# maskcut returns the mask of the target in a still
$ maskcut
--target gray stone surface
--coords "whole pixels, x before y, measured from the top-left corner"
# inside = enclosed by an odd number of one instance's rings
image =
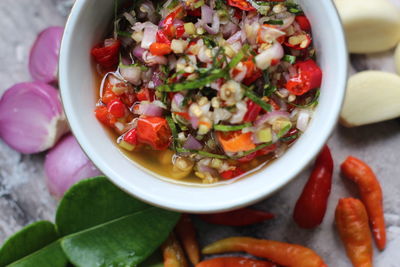
[[[255,206],[259,208],[271,211],[277,215],[277,219],[262,224],[244,228],[213,227],[197,221],[202,246],[220,238],[236,235],[250,235],[255,237],[272,239],[302,244],[313,248],[325,259],[329,266],[351,267],[333,225],[334,209],[339,198],[350,196],[357,197],[357,192],[352,184],[345,182],[338,172],[340,163],[350,154],[362,158],[372,166],[380,178],[384,193],[385,214],[387,222],[388,240],[387,249],[381,253],[375,251],[375,262],[377,267],[400,267],[400,180],[399,176],[400,172],[400,122],[395,120],[373,125],[350,129],[338,126],[329,142],[336,162],[333,190],[327,214],[322,225],[315,230],[301,230],[292,222],[291,215],[295,202],[311,170],[306,170],[294,181],[278,193]],[[30,222],[42,219],[53,220],[56,202],[49,194],[46,188],[43,170],[43,154],[26,156],[19,154],[0,141],[0,244],[8,236]],[[38,33],[47,26],[64,24],[71,0],[1,0],[0,5],[0,96],[11,84],[31,80],[27,68],[27,59],[30,47]],[[366,56],[353,56],[352,61],[355,72],[365,69],[381,69],[393,71],[392,52]]]

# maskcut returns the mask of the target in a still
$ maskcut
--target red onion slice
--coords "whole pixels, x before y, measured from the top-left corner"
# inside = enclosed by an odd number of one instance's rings
[[[236,41],[240,41],[241,40],[242,32],[243,31],[239,31],[234,34],[228,39],[227,38],[227,43],[232,44],[236,42]]]
[[[29,63],[28,67],[32,78],[36,81],[41,81],[47,83],[52,83],[57,81],[58,64],[59,52],[64,29],[63,27],[49,27],[41,32],[38,36],[30,51]]]
[[[83,179],[101,175],[101,173],[84,154],[75,138],[71,135],[68,135],[58,142],[56,146],[49,151],[46,156],[44,165],[46,176],[47,185],[51,193],[58,198],[62,197],[65,191],[69,189],[73,184]]]
[[[140,85],[141,83],[141,74],[142,72],[140,67],[134,66],[130,66],[126,67],[120,67],[119,71],[122,77],[129,82],[135,85]]]
[[[0,136],[9,146],[22,153],[28,154],[41,152],[53,146],[59,139],[64,134],[69,131],[65,116],[63,112],[58,92],[55,88],[45,83],[37,81],[38,82],[20,83],[15,85],[7,90],[0,100]]]
[[[196,138],[191,135],[189,135],[186,141],[183,146],[185,149],[200,150],[204,147],[203,146]]]
[[[135,104],[139,106],[138,107],[136,106],[133,107],[133,110],[135,114],[140,115],[154,116],[158,117],[162,116],[163,112],[163,108],[161,107],[162,103],[157,103],[160,101],[147,102],[149,101],[142,101],[142,102]]]
[[[156,42],[156,34],[158,30],[158,27],[152,23],[150,22],[145,22],[146,26],[144,27],[144,31],[143,38],[141,43],[141,47],[145,49],[149,49],[150,45],[155,42]]]

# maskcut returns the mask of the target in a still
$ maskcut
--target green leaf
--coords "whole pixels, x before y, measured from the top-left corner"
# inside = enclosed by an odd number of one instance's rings
[[[55,242],[44,248],[38,251],[7,266],[8,267],[63,267],[67,266],[67,260],[65,255],[61,248],[59,242]]]
[[[142,210],[152,207],[136,199],[124,192],[114,185],[106,177],[98,177],[81,181],[73,186],[64,196],[59,205],[56,216],[56,223],[59,234],[63,236],[87,229],[95,226],[130,214]]]
[[[155,208],[133,198],[115,186],[104,177],[98,177],[82,181],[72,187],[64,196],[57,211],[57,233],[54,225],[49,222],[39,222],[28,226],[10,238],[0,250],[0,267],[6,266],[19,267],[65,267],[68,263],[67,257],[77,266],[87,267],[94,266],[98,267],[105,266],[109,267],[116,266],[135,266],[147,258],[167,237],[172,230],[179,218],[179,214]],[[57,241],[61,233],[63,237]]]
[[[55,227],[51,222],[45,221],[40,221],[27,226],[9,238],[0,249],[0,266],[4,266],[12,264],[8,266],[29,266],[33,267],[36,266],[51,267],[66,266],[66,259],[61,250],[59,244],[53,242],[57,240],[58,236],[56,232]],[[54,264],[48,264],[49,262]]]
[[[62,241],[62,248],[71,262],[77,266],[88,267],[136,266],[155,251],[167,237],[179,218],[179,214],[153,207],[121,218],[85,231],[65,237]]]

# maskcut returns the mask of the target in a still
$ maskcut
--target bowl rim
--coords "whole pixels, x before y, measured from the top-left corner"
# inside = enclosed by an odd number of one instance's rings
[[[334,115],[335,119],[330,121],[325,128],[323,136],[320,136],[318,144],[313,146],[308,154],[313,156],[309,156],[302,165],[292,172],[293,174],[274,184],[273,189],[261,191],[256,194],[247,194],[246,197],[238,197],[237,199],[220,203],[216,203],[212,206],[192,206],[186,203],[168,202],[161,198],[157,197],[153,194],[140,190],[134,186],[128,180],[118,176],[117,172],[101,164],[100,158],[85,142],[77,129],[79,124],[77,120],[69,115],[72,107],[68,100],[67,90],[68,86],[66,67],[64,63],[66,60],[68,48],[71,43],[71,34],[67,34],[77,26],[77,19],[89,0],[76,0],[67,21],[60,49],[59,72],[60,92],[62,104],[72,132],[76,138],[83,151],[98,169],[122,190],[147,203],[162,208],[182,212],[198,213],[221,212],[243,207],[253,204],[273,194],[294,180],[297,176],[313,159],[321,149],[331,135],[338,122],[340,111],[343,104],[348,75],[348,50],[346,44],[346,39],[343,26],[336,8],[333,1],[327,1],[330,9],[335,12],[334,16],[337,24],[335,26],[339,32],[339,36],[336,37],[339,46],[344,55],[342,59],[338,59],[339,63],[343,68],[339,74],[337,82],[335,87],[342,88],[339,103],[335,106]],[[146,171],[149,176],[155,176],[151,171]],[[144,167],[133,166],[133,168],[143,169]]]

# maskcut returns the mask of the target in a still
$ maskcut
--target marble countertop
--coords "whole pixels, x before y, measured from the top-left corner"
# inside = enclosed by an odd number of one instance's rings
[[[338,125],[329,142],[336,163],[332,194],[329,201],[328,211],[322,225],[314,230],[302,230],[295,225],[291,216],[294,205],[310,172],[309,168],[300,174],[298,178],[282,190],[255,206],[259,208],[273,212],[277,215],[277,219],[249,227],[241,228],[210,226],[200,222],[196,222],[200,235],[200,241],[202,245],[221,238],[236,235],[246,235],[301,244],[314,249],[325,259],[329,266],[350,267],[350,263],[346,256],[333,224],[334,210],[339,198],[351,196],[357,197],[357,191],[352,184],[345,182],[338,172],[338,165],[349,155],[357,156],[369,163],[376,172],[381,182],[384,193],[385,216],[387,223],[388,245],[384,252],[375,251],[375,267],[398,267],[400,263],[400,165],[398,161],[400,157],[400,120],[393,120],[373,125],[350,129]],[[43,166],[44,154],[32,155],[22,155],[12,150],[0,140],[0,244],[8,236],[27,224],[40,219],[53,220],[57,201],[50,196],[45,185]],[[72,0],[1,0],[0,5],[0,81],[0,95],[9,87],[15,83],[31,80],[27,67],[27,60],[30,47],[39,32],[46,27],[64,24]],[[394,72],[394,64],[391,51],[380,54],[351,56],[352,72],[368,69],[381,69]]]

